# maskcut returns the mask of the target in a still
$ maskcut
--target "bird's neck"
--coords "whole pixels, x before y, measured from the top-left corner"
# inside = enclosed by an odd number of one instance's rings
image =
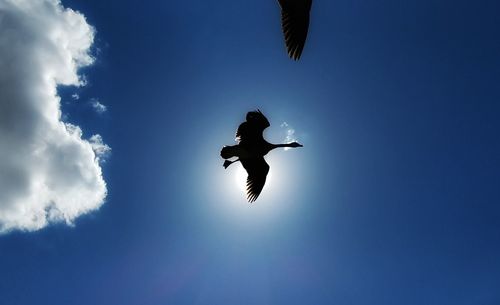
[[[271,151],[277,148],[281,148],[292,147],[291,144],[276,144],[268,143],[268,141],[265,147],[265,152],[264,150],[263,155],[265,155]]]
[[[270,144],[272,145],[272,149],[278,148],[291,147],[292,147],[291,144],[292,143],[288,143],[286,144]]]

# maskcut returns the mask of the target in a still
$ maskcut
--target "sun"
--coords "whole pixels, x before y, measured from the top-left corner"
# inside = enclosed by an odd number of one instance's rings
[[[238,188],[238,189],[246,194],[246,187],[247,173],[243,166],[238,161],[237,167],[235,177],[235,181]],[[272,183],[272,175],[270,170],[269,172],[266,179],[266,183],[264,187],[263,192],[267,189],[268,191]]]
[[[210,202],[214,203],[212,211],[227,216],[226,220],[238,225],[249,226],[266,223],[275,217],[284,217],[286,208],[291,211],[290,207],[294,204],[289,197],[285,186],[288,179],[286,175],[286,169],[282,165],[280,158],[271,156],[265,160],[270,165],[270,169],[264,187],[257,200],[252,203],[247,203],[246,188],[247,172],[240,162],[236,162],[225,170],[217,167],[217,172],[205,177],[209,182],[210,190],[209,194],[214,194],[214,197],[210,197]],[[213,177],[220,177],[220,181]],[[219,192],[214,192],[215,188]]]
[[[238,163],[237,166],[238,166],[236,171],[235,180],[239,190],[246,192],[246,185],[247,173],[246,171],[241,164],[242,163]]]

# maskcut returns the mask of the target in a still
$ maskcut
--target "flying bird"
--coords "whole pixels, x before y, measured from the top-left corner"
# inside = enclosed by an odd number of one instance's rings
[[[295,60],[299,59],[302,53],[307,37],[309,25],[309,18],[312,0],[278,0],[281,7],[281,13],[282,29],[284,36],[287,50],[289,57]]]
[[[238,128],[236,134],[237,145],[223,147],[220,154],[223,159],[238,158],[233,161],[225,160],[223,165],[225,169],[234,162],[240,161],[248,175],[246,184],[247,200],[252,203],[257,199],[265,184],[267,175],[270,168],[263,157],[272,150],[281,147],[289,147],[294,148],[303,146],[296,142],[284,144],[272,144],[266,141],[263,136],[263,132],[270,124],[266,117],[259,110],[253,111],[247,113],[245,122],[241,123]]]

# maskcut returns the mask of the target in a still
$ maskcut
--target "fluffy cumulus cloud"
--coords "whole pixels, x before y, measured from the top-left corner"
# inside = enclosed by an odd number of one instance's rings
[[[60,99],[57,93],[57,85],[71,85],[80,86],[84,83],[78,73],[78,69],[91,64],[93,59],[89,52],[94,36],[94,31],[82,14],[63,7],[59,0],[0,0],[0,233],[16,229],[29,231],[41,229],[51,223],[60,222],[71,224],[79,216],[99,208],[105,199],[107,191],[99,163],[109,151],[109,147],[104,144],[100,136],[95,135],[88,140],[82,139],[82,131],[79,127],[61,121]]]

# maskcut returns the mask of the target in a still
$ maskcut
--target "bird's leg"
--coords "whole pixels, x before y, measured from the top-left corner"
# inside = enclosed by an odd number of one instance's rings
[[[223,165],[226,170],[228,166],[235,162],[239,161],[239,159],[237,159],[233,161],[225,160],[225,161]]]

